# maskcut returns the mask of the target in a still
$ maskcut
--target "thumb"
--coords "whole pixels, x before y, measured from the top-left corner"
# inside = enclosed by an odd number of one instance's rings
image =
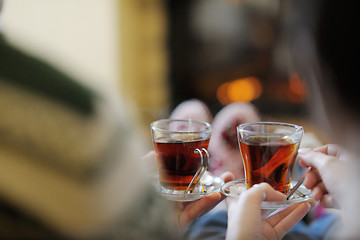
[[[348,169],[344,162],[339,160],[337,157],[314,151],[310,149],[300,149],[298,155],[301,163],[306,165],[310,167],[316,168],[325,186],[330,193],[335,195],[336,199],[340,197],[345,181],[348,182],[349,178]],[[343,181],[339,181],[340,178]]]
[[[319,171],[320,175],[324,174],[326,171],[330,169],[332,165],[336,165],[337,161],[337,158],[333,156],[328,155],[321,152],[317,152],[307,148],[303,148],[305,149],[299,149],[298,154],[299,160],[300,158],[301,165],[309,167],[314,167]]]

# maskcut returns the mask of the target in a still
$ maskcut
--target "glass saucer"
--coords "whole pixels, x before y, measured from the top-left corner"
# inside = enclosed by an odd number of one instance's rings
[[[199,183],[193,190],[189,193],[185,193],[185,191],[180,191],[167,189],[160,186],[158,178],[158,175],[156,175],[156,179],[154,182],[156,190],[160,195],[167,199],[172,201],[185,202],[194,201],[199,199],[207,195],[217,192],[219,192],[221,187],[224,183],[224,182],[221,178],[214,176],[208,172],[205,172]]]
[[[262,210],[263,209],[276,209],[285,208],[293,204],[308,201],[312,199],[313,197],[310,190],[301,185],[297,190],[290,198],[289,200],[279,201],[263,201],[261,205]],[[220,190],[225,196],[235,198],[241,195],[242,192],[246,191],[246,188],[245,179],[238,179],[240,180],[236,180],[228,182],[223,185]],[[293,186],[295,186],[297,182],[296,181],[292,181],[290,186],[290,190]]]

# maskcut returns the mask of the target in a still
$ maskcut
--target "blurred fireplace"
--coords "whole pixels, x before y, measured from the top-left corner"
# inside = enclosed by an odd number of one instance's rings
[[[179,0],[165,0],[168,22],[169,74],[171,104],[173,108],[182,101],[193,98],[201,99],[209,105],[213,113],[217,112],[223,106],[235,101],[251,102],[258,107],[261,113],[266,115],[304,115],[305,88],[303,82],[291,68],[290,59],[282,32],[281,15],[286,9],[277,1],[254,0],[250,1],[200,0],[187,1]]]

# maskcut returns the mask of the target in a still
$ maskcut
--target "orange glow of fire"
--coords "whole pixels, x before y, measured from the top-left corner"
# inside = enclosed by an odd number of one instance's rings
[[[217,92],[217,97],[220,102],[225,105],[235,102],[250,102],[256,99],[261,96],[262,90],[262,86],[260,82],[257,78],[253,77],[246,77],[248,78],[237,79],[233,81],[224,83],[218,87]]]

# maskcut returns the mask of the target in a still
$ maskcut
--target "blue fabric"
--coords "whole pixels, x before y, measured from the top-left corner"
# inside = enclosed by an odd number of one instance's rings
[[[320,239],[327,239],[327,237],[331,231],[330,228],[332,226],[336,223],[339,218],[340,217],[336,214],[324,214],[324,215],[317,219],[311,222],[311,224],[306,224],[302,221],[301,221],[293,227],[289,233],[284,237],[284,240],[301,239],[317,240]],[[298,237],[303,236],[307,238],[300,238]]]
[[[194,221],[185,231],[183,235],[183,239],[190,240],[214,240],[225,239],[227,226],[227,211],[219,211],[214,213],[211,212],[206,214],[202,217]]]
[[[227,226],[227,211],[219,211],[214,213],[211,212],[196,220],[186,229],[183,235],[183,239],[190,240],[214,240],[225,239]],[[321,218],[314,220],[311,224],[307,224],[302,221],[293,227],[290,231],[283,239],[288,240],[300,239],[305,240],[311,240],[326,239],[326,235],[328,235],[329,229],[339,218],[339,216],[335,214],[324,214]]]

